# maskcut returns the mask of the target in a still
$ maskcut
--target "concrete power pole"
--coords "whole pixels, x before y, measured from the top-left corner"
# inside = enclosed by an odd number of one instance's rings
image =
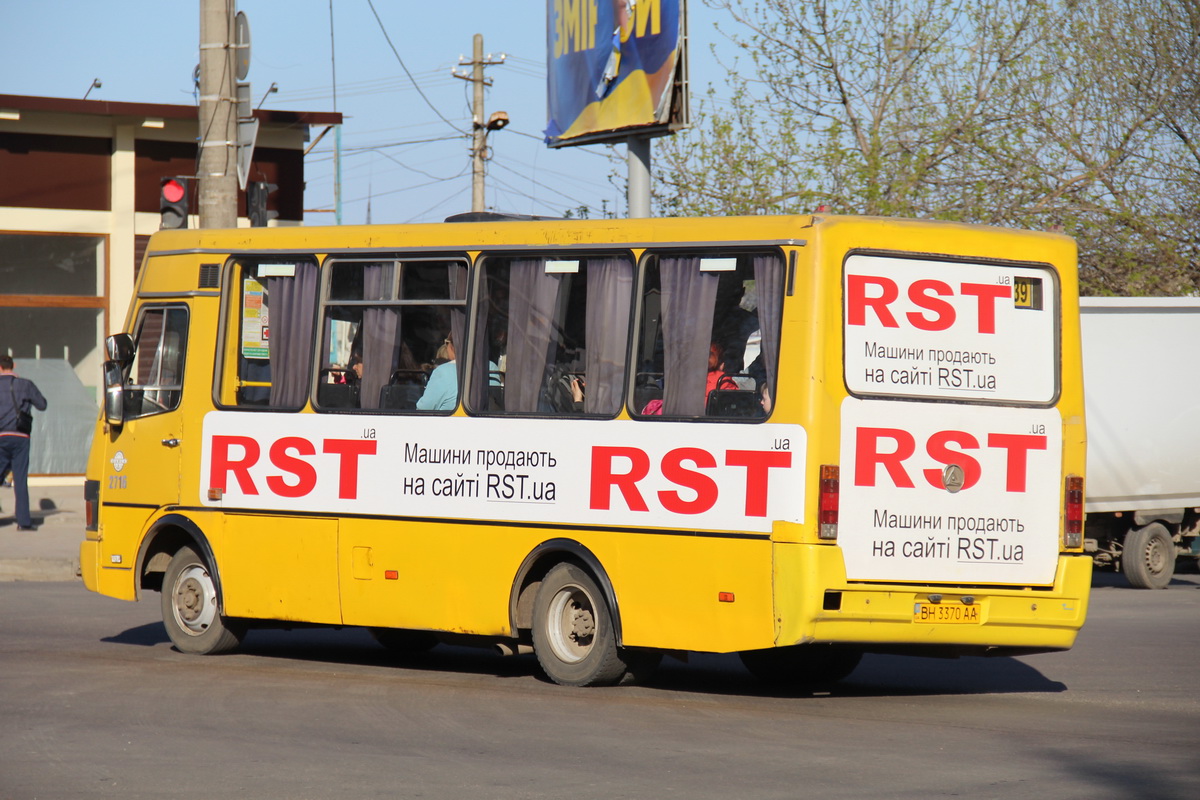
[[[231,6],[226,0],[200,0],[200,71],[198,199],[199,221],[200,228],[231,228],[237,226],[237,144],[235,55],[233,45],[234,19]]]
[[[496,112],[491,119],[484,120],[484,86],[491,86],[491,80],[484,77],[484,66],[503,64],[505,59],[503,53],[497,61],[485,60],[483,49],[483,34],[475,34],[473,40],[473,55],[470,64],[472,70],[469,76],[453,71],[453,76],[473,82],[472,205],[472,211],[483,211],[485,207],[484,184],[484,164],[486,157],[488,132],[505,127],[509,117],[503,112]],[[460,66],[468,65],[460,59]]]
[[[485,206],[484,167],[484,159],[486,143],[486,130],[484,126],[484,105],[483,38],[481,34],[476,34],[473,39],[472,76],[473,90],[473,137],[472,170],[472,211],[483,211]]]

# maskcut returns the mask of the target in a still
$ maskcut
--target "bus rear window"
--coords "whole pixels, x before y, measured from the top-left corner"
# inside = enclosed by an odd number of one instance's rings
[[[889,396],[1047,406],[1057,399],[1059,388],[1059,294],[1055,272],[1040,266],[972,263],[875,255],[855,254],[846,259],[843,279],[844,315],[845,381],[849,392],[861,396]]]

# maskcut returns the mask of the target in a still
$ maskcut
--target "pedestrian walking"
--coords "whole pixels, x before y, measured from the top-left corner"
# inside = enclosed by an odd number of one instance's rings
[[[11,470],[15,501],[17,529],[23,531],[35,530],[30,512],[28,481],[30,446],[30,436],[32,429],[32,408],[43,411],[47,408],[47,401],[32,381],[17,376],[13,370],[13,359],[7,355],[0,355],[0,476]]]

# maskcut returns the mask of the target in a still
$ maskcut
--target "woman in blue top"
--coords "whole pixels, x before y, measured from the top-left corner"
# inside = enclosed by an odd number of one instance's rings
[[[432,370],[423,393],[416,405],[419,410],[428,410],[439,411],[452,410],[457,406],[458,388],[455,349],[452,340],[448,337],[439,348],[436,355],[439,365]]]

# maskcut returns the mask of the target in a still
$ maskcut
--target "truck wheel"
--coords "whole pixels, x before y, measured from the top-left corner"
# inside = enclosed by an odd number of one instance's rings
[[[843,646],[818,644],[792,646],[740,652],[739,657],[746,668],[759,679],[772,684],[807,686],[826,686],[834,684],[848,676],[859,664],[863,654],[859,650]]]
[[[1155,589],[1165,588],[1172,579],[1176,557],[1175,546],[1170,535],[1161,523],[1153,523],[1142,528],[1129,531],[1125,536],[1121,558],[1122,570],[1130,584],[1136,588]]]
[[[206,655],[226,652],[238,646],[245,631],[243,627],[231,623],[221,617],[215,582],[204,559],[186,545],[174,554],[164,575],[161,597],[162,613],[165,627],[169,637],[179,651],[189,654]]]
[[[625,676],[628,666],[618,649],[610,611],[597,584],[584,570],[572,564],[562,563],[551,569],[542,581],[535,598],[532,634],[535,653],[547,677],[559,684],[573,686],[614,685]]]

